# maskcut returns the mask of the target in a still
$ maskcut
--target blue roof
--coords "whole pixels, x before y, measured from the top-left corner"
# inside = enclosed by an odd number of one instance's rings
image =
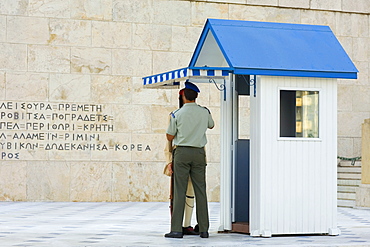
[[[329,26],[295,24],[260,22],[230,20],[208,19],[206,23],[192,58],[189,65],[189,69],[206,68],[201,66],[197,62],[203,49],[207,46],[207,34],[211,33],[230,69],[235,74],[287,76],[342,78],[356,79],[358,71],[345,51],[331,30]]]

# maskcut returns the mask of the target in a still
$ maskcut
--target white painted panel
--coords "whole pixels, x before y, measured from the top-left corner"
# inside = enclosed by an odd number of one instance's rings
[[[261,207],[260,199],[261,201],[261,189],[260,166],[261,150],[260,145],[260,141],[261,137],[259,133],[261,132],[260,126],[261,102],[261,95],[257,92],[259,92],[261,88],[260,77],[258,76],[256,80],[257,94],[256,96],[250,96],[251,112],[251,119],[250,148],[250,159],[251,163],[250,170],[251,177],[250,196],[250,232],[252,236],[258,236],[260,233],[259,229],[260,229],[261,218],[260,214],[261,210],[260,205]],[[251,87],[251,92],[253,92],[253,87]]]
[[[328,233],[329,228],[336,228],[336,123],[336,89],[336,79],[280,77],[267,77],[260,77],[258,81],[256,98],[251,97],[251,220],[250,225],[252,233],[257,232],[270,231],[274,234],[319,233]],[[279,88],[298,90],[319,90],[319,139],[279,138]]]
[[[208,31],[207,35],[201,50],[200,51],[198,58],[195,64],[195,67],[205,67],[203,66],[212,67],[229,67],[229,66],[213,35],[211,31]]]
[[[226,98],[224,98],[224,94],[223,90],[220,94],[221,98],[221,129],[223,130],[221,134],[221,161],[220,198],[220,222],[219,231],[230,230],[232,229],[232,222],[231,215],[232,211],[231,194],[232,189],[231,182],[232,160],[232,135],[233,131],[232,116],[232,108],[233,100],[231,86],[232,82],[232,78],[230,75],[229,80],[226,80]]]

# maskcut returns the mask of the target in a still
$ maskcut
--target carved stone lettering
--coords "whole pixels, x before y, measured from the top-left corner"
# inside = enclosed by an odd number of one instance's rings
[[[104,112],[104,106],[97,104],[52,103],[38,102],[8,102],[0,102],[0,160],[16,160],[21,159],[24,152],[50,151],[55,152],[80,152],[84,151],[101,152],[146,152],[151,151],[150,145],[143,143],[131,143],[109,140],[104,136],[115,131],[114,117]]]

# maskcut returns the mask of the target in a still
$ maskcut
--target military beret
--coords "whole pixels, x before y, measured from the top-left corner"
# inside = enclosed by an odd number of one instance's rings
[[[199,88],[194,84],[192,83],[188,80],[186,80],[185,84],[185,88],[191,89],[192,90],[198,93],[200,92]]]

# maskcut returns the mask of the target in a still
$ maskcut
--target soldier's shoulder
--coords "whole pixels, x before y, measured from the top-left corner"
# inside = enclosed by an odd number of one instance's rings
[[[211,114],[210,110],[206,107],[199,105],[198,106],[202,108],[203,108],[203,109],[208,111],[209,114]]]
[[[173,119],[174,118],[176,117],[176,113],[178,113],[178,111],[182,108],[178,108],[180,109],[177,109],[171,112],[170,115]]]

